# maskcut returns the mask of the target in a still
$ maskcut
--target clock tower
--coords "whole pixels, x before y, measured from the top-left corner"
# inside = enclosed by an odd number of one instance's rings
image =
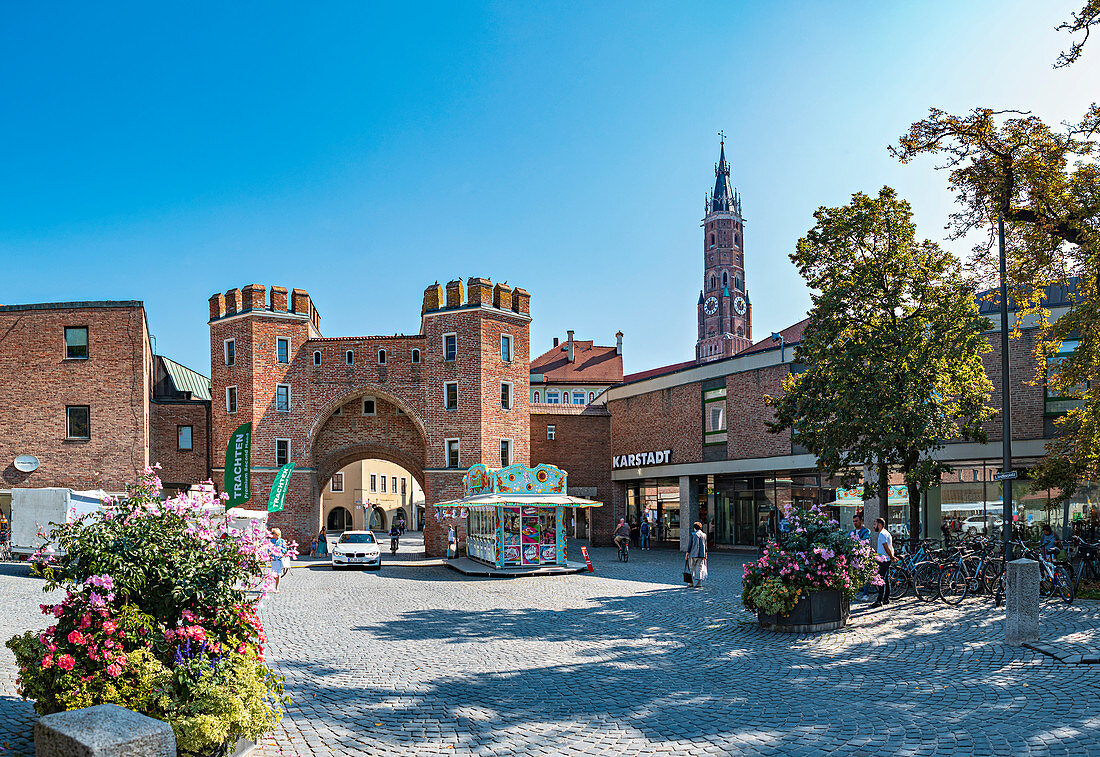
[[[751,346],[751,307],[745,282],[743,251],[743,222],[740,197],[731,189],[730,168],[725,156],[723,134],[720,151],[720,159],[715,168],[716,179],[713,191],[707,198],[703,223],[704,259],[703,284],[698,303],[698,338],[696,348],[696,363],[705,363],[733,355]]]

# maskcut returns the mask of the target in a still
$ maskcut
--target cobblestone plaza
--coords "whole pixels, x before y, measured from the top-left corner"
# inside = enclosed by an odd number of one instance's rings
[[[278,730],[264,741],[262,753],[270,757],[295,755],[870,754],[934,755],[1087,754],[1100,750],[1100,665],[1067,665],[1041,653],[1003,645],[1003,612],[993,611],[985,600],[968,600],[960,610],[903,599],[882,612],[858,604],[848,630],[816,636],[789,636],[757,631],[739,602],[742,557],[713,553],[711,579],[702,591],[680,585],[680,559],[674,552],[635,552],[626,566],[615,561],[613,549],[593,550],[597,573],[553,578],[471,579],[417,556],[421,546],[407,539],[400,554],[378,573],[332,572],[324,563],[295,567],[265,609],[271,659],[286,676],[293,703]],[[1081,654],[1100,652],[1100,603],[1080,601],[1072,606],[1046,604],[1043,611],[1042,641]],[[43,626],[41,585],[21,565],[0,568],[0,635]],[[13,657],[6,648],[0,656],[0,755],[31,755],[32,708],[15,694]]]

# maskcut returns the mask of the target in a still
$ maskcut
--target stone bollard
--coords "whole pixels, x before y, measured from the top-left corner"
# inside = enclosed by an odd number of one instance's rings
[[[176,757],[176,745],[173,730],[169,724],[112,704],[105,704],[87,708],[48,715],[41,718],[35,723],[35,757]]]
[[[1008,563],[1006,581],[1006,613],[1005,628],[1006,644],[1017,646],[1038,639],[1039,603],[1039,564],[1033,560],[1017,559]]]

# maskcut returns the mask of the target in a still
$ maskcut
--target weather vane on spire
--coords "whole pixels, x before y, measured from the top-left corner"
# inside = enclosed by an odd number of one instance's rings
[[[724,146],[725,134],[724,130],[722,130],[718,132],[718,133],[720,137],[722,146]]]

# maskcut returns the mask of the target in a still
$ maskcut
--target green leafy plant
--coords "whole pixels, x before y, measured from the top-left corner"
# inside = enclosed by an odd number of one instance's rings
[[[160,499],[160,482],[149,468],[123,499],[106,501],[103,513],[52,527],[50,541],[61,546],[59,555],[45,549],[37,556],[48,589],[65,588],[67,597],[56,605],[41,605],[42,612],[53,617],[55,623],[39,633],[28,632],[6,642],[18,661],[20,693],[42,714],[111,702],[171,723],[181,753],[208,753],[241,736],[255,739],[278,723],[287,702],[282,677],[263,665],[266,637],[256,612],[274,579],[266,569],[274,549],[264,528],[231,529],[213,494]]]

